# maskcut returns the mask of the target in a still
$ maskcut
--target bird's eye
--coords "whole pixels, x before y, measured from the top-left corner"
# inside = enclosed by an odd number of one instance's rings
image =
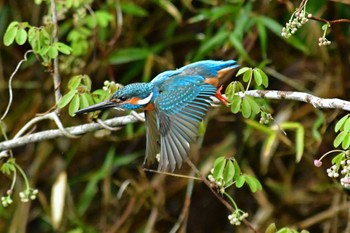
[[[126,96],[122,96],[118,99],[122,101],[128,100],[127,99],[127,97]]]

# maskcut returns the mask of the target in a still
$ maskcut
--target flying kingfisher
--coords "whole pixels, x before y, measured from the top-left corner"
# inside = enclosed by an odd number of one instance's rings
[[[228,101],[220,92],[222,88],[219,84],[219,79],[224,76],[227,72],[239,66],[235,60],[222,61],[210,60],[203,60],[187,65],[175,70],[166,71],[159,74],[150,83],[135,83],[129,84],[117,90],[108,100],[77,111],[76,114],[84,113],[111,108],[127,110],[133,110],[141,108],[145,109],[146,133],[146,153],[145,162],[153,162],[159,152],[159,165],[158,170],[165,172],[169,166],[171,171],[174,171],[175,167],[180,168],[183,162],[189,156],[190,146],[196,139],[200,123],[206,114],[214,96],[218,98],[221,102],[227,105]]]

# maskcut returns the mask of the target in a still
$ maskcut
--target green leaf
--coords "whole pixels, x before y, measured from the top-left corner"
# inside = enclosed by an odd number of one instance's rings
[[[265,88],[269,87],[268,86],[268,77],[265,73],[265,72],[258,68],[253,69],[256,70],[260,75],[262,79],[262,83]]]
[[[276,233],[277,232],[277,228],[275,223],[271,223],[266,229],[264,233]]]
[[[248,71],[249,70],[251,70],[251,68],[247,67],[242,67],[244,68],[240,68],[237,73],[236,76],[237,77],[242,74]]]
[[[227,160],[227,162],[223,172],[223,177],[224,185],[228,185],[232,183],[235,173],[235,170],[234,165],[232,160]]]
[[[246,182],[249,186],[252,192],[254,193],[258,190],[261,190],[262,188],[261,184],[260,183],[255,177],[248,175],[244,175],[245,180]]]
[[[262,85],[262,77],[260,73],[257,69],[253,69],[254,79],[257,85],[260,86]]]
[[[259,113],[260,111],[260,107],[257,103],[253,97],[249,96],[245,96],[244,98],[248,101],[251,108],[252,115],[255,115]]]
[[[97,23],[100,27],[107,27],[109,22],[112,21],[113,17],[109,12],[103,10],[99,10],[95,12],[95,15]]]
[[[120,49],[110,55],[109,60],[110,63],[113,64],[119,64],[126,63],[139,60],[143,60],[147,58],[151,52],[148,49],[144,48],[128,48],[124,49]]]
[[[169,0],[155,0],[156,3],[172,16],[178,24],[180,24],[182,20],[182,15],[175,5]]]
[[[241,176],[241,170],[236,160],[234,158],[233,161],[235,172],[234,178],[235,180],[239,177]]]
[[[82,109],[90,106],[91,104],[92,106],[91,101],[89,101],[89,96],[90,98],[92,97],[88,94],[86,93],[82,93],[84,94],[81,94],[79,100],[80,98],[80,106],[78,106]]]
[[[223,178],[223,172],[225,167],[226,159],[224,156],[220,156],[222,157],[218,157],[214,162],[214,167],[213,167],[214,169],[213,176],[215,180],[219,180]]]
[[[349,117],[349,114],[348,114],[344,116],[336,123],[335,128],[335,132],[338,132],[341,128],[342,130],[343,124],[344,126],[345,121],[347,121]]]
[[[74,95],[74,96],[71,102],[70,102],[68,111],[69,115],[73,117],[74,115],[75,117],[75,112],[78,111],[80,102],[80,96],[78,95]]]
[[[6,161],[6,162],[2,164],[0,169],[3,174],[7,175],[11,175],[11,173],[15,172],[16,169],[15,164],[16,163],[14,158],[11,158]]]
[[[343,152],[342,152],[337,155],[332,159],[331,163],[339,166],[345,155],[345,151]]]
[[[16,21],[12,22],[11,22],[6,31],[3,38],[4,45],[7,46],[11,45],[13,42],[15,40],[18,29],[18,24],[20,24]]]
[[[91,88],[92,83],[90,77],[87,75],[82,75],[82,81],[87,87],[90,92]]]
[[[52,59],[56,58],[58,56],[58,52],[57,48],[53,46],[49,46],[47,51],[47,55]]]
[[[231,99],[230,98],[231,105],[231,109],[232,113],[238,113],[240,111],[241,107],[242,98],[240,96],[236,95]]]
[[[245,96],[242,101],[242,107],[241,109],[243,117],[248,118],[252,115],[252,111],[251,106],[248,99],[245,97],[247,96]]]
[[[347,132],[345,137],[344,138],[342,142],[342,147],[345,151],[346,150],[349,148],[350,144],[350,132]]]
[[[343,131],[341,132],[340,132],[334,140],[333,145],[334,147],[338,147],[343,141],[345,137],[347,134],[347,132]]]
[[[126,2],[121,4],[121,8],[124,13],[126,13],[126,15],[132,15],[140,17],[144,17],[149,15],[147,11],[131,2]]]
[[[61,42],[56,42],[55,44],[58,51],[62,53],[67,55],[71,54],[72,50],[73,49],[69,46]]]
[[[73,76],[69,81],[68,84],[68,88],[69,90],[73,90],[77,89],[77,88],[81,83],[82,80],[81,75],[75,75],[77,76]]]
[[[347,119],[344,124],[343,126],[343,130],[349,132],[350,130],[350,119]]]
[[[249,81],[252,77],[252,72],[253,74],[252,69],[250,69],[244,73],[242,79],[244,82],[249,82]]]
[[[77,92],[75,89],[73,89],[63,96],[62,97],[59,101],[58,104],[58,108],[62,109],[64,107],[71,101]]]
[[[16,35],[16,43],[20,45],[22,45],[26,42],[27,38],[27,33],[25,29],[23,28],[19,28]]]
[[[244,184],[246,180],[245,181],[244,175],[240,175],[236,177],[235,180],[236,181],[235,185],[237,188],[241,188]]]

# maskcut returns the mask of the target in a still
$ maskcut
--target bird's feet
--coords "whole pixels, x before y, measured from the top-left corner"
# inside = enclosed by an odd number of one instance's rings
[[[226,106],[228,106],[229,101],[226,97],[221,94],[221,91],[223,87],[222,84],[217,90],[215,94],[215,97]]]

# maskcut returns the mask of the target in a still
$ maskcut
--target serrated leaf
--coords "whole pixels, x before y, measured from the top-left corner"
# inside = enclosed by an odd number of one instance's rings
[[[103,10],[99,10],[95,12],[95,15],[97,23],[100,27],[107,27],[109,22],[112,21],[113,17],[109,12]]]
[[[74,115],[75,117],[75,112],[78,111],[80,102],[80,96],[78,95],[74,95],[74,96],[71,102],[70,102],[68,111],[69,115],[73,117]]]
[[[245,181],[244,175],[240,175],[236,177],[235,180],[236,181],[235,186],[238,188],[240,188],[244,185]]]
[[[71,101],[77,92],[75,89],[73,89],[63,96],[62,97],[59,101],[58,104],[58,108],[62,109],[64,107]]]
[[[347,121],[349,117],[349,114],[348,114],[344,116],[336,123],[335,128],[335,132],[338,132],[343,126],[346,120]]]
[[[223,178],[223,172],[225,167],[226,159],[224,156],[220,156],[222,157],[218,157],[214,162],[214,167],[213,167],[214,169],[213,176],[215,180],[219,180]]]
[[[248,185],[253,193],[254,193],[258,190],[261,190],[262,188],[262,187],[259,181],[254,177],[248,175],[244,175],[245,180]]]
[[[252,112],[251,106],[248,99],[245,96],[242,101],[242,105],[241,110],[243,117],[248,118],[251,116]]]
[[[47,55],[52,59],[56,58],[58,56],[58,52],[57,48],[53,46],[49,46],[47,51]]]
[[[26,42],[27,38],[27,33],[25,29],[23,28],[19,28],[16,34],[16,43],[20,45],[22,45]]]
[[[80,75],[75,75],[77,76],[74,76],[69,80],[68,85],[68,89],[71,90],[75,90],[81,83],[82,79]]]
[[[225,168],[223,172],[223,177],[224,185],[228,185],[232,183],[235,173],[235,170],[233,162],[234,161],[228,160],[227,161]]]
[[[237,73],[236,76],[237,77],[242,74],[246,72],[252,68],[246,67],[242,67],[244,68],[240,68]]]
[[[345,151],[346,150],[349,148],[350,144],[350,133],[348,132],[347,132],[345,137],[344,138],[342,142],[342,147]]]
[[[18,29],[18,22],[15,21],[15,22],[10,23],[10,24],[7,29],[4,35],[3,40],[5,46],[7,46],[11,45],[14,41],[15,40]]]
[[[341,132],[340,132],[334,140],[333,145],[335,147],[337,147],[341,144],[345,137],[347,133],[348,132],[343,131]]]
[[[260,86],[261,86],[262,82],[262,78],[260,72],[256,69],[253,70],[254,78],[254,79],[257,85]]]
[[[241,104],[242,100],[240,96],[236,95],[230,100],[231,104],[231,109],[232,113],[237,113],[239,112],[241,108]]]

